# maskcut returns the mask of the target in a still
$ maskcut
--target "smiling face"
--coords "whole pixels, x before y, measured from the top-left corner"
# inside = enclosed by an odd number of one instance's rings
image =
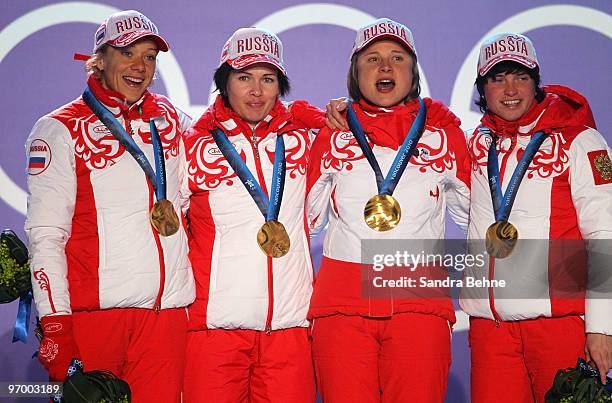
[[[484,96],[486,100],[488,110],[498,116],[507,121],[516,121],[526,114],[529,110],[535,99],[535,82],[533,78],[525,72],[517,72],[513,73],[500,73],[486,79],[484,87]]]
[[[370,45],[359,53],[357,61],[357,72],[359,89],[364,98],[374,105],[385,107],[395,106],[403,103],[411,89],[414,77],[412,71],[414,60],[408,50],[396,42],[389,40],[381,40]]]
[[[116,48],[109,46],[98,60],[97,67],[101,72],[100,80],[104,87],[122,94],[130,105],[139,100],[145,91],[151,84],[155,72],[158,49],[156,42],[146,38],[136,42],[132,45],[121,48]]]
[[[274,106],[280,93],[278,77],[278,70],[269,64],[261,63],[255,64],[244,69],[231,72],[227,83],[227,93],[230,106],[244,121],[252,127],[256,125],[268,115]]]

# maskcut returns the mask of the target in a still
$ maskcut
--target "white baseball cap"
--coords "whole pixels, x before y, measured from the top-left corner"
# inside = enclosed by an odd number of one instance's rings
[[[397,41],[411,51],[416,58],[417,54],[412,33],[406,26],[402,24],[387,18],[380,18],[362,27],[358,30],[353,48],[351,52],[351,57],[371,43],[376,40],[385,39],[391,39]]]
[[[148,18],[140,12],[133,10],[128,10],[115,13],[108,17],[95,32],[93,54],[104,44],[108,44],[114,47],[124,47],[128,46],[137,40],[144,37],[149,36],[156,42],[160,51],[165,52],[169,50],[169,46],[165,39],[161,37],[155,24]]]
[[[283,46],[281,41],[274,33],[262,28],[250,27],[252,28],[241,28],[234,32],[224,45],[221,54],[219,66],[226,62],[232,67],[239,70],[256,63],[265,63],[270,64],[276,67],[286,76],[286,71],[283,60]]]
[[[506,32],[493,35],[485,39],[481,45],[478,66],[478,75],[483,76],[495,65],[503,61],[512,61],[517,62],[531,69],[538,68],[539,70],[539,65],[535,49],[530,39],[523,35],[515,33]]]

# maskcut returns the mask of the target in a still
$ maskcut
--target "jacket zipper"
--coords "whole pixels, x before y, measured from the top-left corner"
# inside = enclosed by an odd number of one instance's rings
[[[258,161],[260,157],[257,145],[257,137],[255,132],[255,128],[253,128],[252,131],[251,144],[256,158]],[[264,185],[265,187],[265,182]]]
[[[267,335],[271,335],[271,325],[273,313],[274,300],[273,289],[273,276],[272,257],[267,257],[268,292],[268,308],[265,326],[265,332]],[[261,165],[260,155],[258,150],[257,143],[256,129],[252,128],[252,136],[250,139],[251,144],[255,157],[255,161],[257,174],[259,183],[265,194],[269,197],[269,193],[266,184]]]
[[[165,277],[165,263],[164,252],[161,243],[160,237],[156,230],[153,228],[152,224],[150,224],[157,248],[158,252],[158,256],[160,271],[160,281],[159,290],[154,303],[153,309],[156,314],[160,313],[161,307],[161,299],[164,291]],[[149,209],[153,208],[154,198],[154,191],[152,186],[147,179],[147,183],[149,190]],[[130,136],[134,137],[134,133],[129,119],[127,113],[125,115],[126,129],[128,129]]]
[[[496,328],[500,326],[501,319],[498,314],[495,308],[495,301],[494,297],[493,288],[489,285],[488,290],[489,304],[496,324]],[[494,277],[495,257],[490,257],[489,262],[489,279],[493,279]]]
[[[160,237],[156,230],[151,226],[154,237],[158,250],[159,261],[160,269],[160,282],[158,294],[155,301],[153,309],[154,309],[155,313],[159,313],[161,308],[161,301],[164,290],[165,278],[165,263],[164,252],[161,244]]]
[[[502,186],[506,167],[508,160],[513,152],[515,148],[516,144],[512,136],[510,147],[506,155],[502,159],[500,170],[500,177],[499,179],[500,187]],[[496,323],[496,327],[500,326],[501,319],[495,308],[495,300],[493,287],[489,285],[488,289],[489,305],[495,321]],[[489,262],[489,279],[493,280],[495,276],[495,258],[490,257]]]

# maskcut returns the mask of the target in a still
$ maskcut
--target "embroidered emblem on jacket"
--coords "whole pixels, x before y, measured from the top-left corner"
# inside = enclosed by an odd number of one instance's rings
[[[598,185],[612,183],[612,163],[610,158],[606,150],[600,150],[596,151],[590,152],[588,154],[594,178],[595,184]]]

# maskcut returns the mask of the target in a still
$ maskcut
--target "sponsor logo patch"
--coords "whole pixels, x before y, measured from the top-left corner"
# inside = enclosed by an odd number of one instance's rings
[[[98,141],[107,136],[112,136],[112,134],[105,125],[101,124],[99,125],[91,127],[90,125],[88,136],[89,135],[93,140]]]
[[[31,175],[36,175],[40,174],[46,170],[51,163],[52,155],[51,149],[47,142],[43,140],[39,139],[35,139],[31,142],[28,154],[28,173]]]
[[[612,183],[612,163],[610,157],[607,152],[607,150],[600,150],[596,151],[588,152],[588,155],[594,179],[595,185],[599,185]]]
[[[349,140],[353,139],[354,136],[353,135],[351,132],[342,132],[340,135],[340,139],[345,140]]]
[[[93,127],[93,131],[98,134],[109,134],[111,133],[109,129],[106,126],[102,124],[103,125],[100,125]]]
[[[44,332],[45,334],[58,332],[62,330],[62,324],[60,323],[47,323],[44,327]]]

